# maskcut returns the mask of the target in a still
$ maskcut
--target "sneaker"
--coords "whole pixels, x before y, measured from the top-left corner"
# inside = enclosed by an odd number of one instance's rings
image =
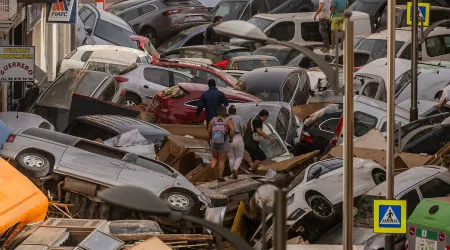
[[[238,179],[238,175],[236,170],[233,170],[232,173],[232,178],[234,179]]]

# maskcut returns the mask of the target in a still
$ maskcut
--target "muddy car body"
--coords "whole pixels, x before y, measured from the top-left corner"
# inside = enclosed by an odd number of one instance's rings
[[[185,83],[181,83],[176,86],[163,91],[156,95],[151,104],[149,104],[147,110],[155,114],[155,118],[162,123],[181,124],[185,124],[199,122],[203,122],[205,118],[205,112],[203,111],[197,120],[195,115],[202,93],[208,89],[208,86],[203,84]],[[223,92],[231,104],[232,103],[255,102],[260,101],[260,99],[249,94],[234,90],[223,88],[218,89]]]
[[[443,197],[450,195],[450,173],[447,168],[436,166],[419,166],[405,171],[399,174],[394,177],[395,186],[394,195],[394,200],[407,200],[407,216],[409,217],[421,200],[425,198]],[[373,200],[383,200],[386,196],[386,183],[384,182],[375,187],[359,198],[355,203],[355,210],[353,234],[354,236],[353,245],[364,245],[364,249],[381,249],[385,247],[384,235],[373,233]],[[321,238],[316,244],[342,244],[342,227],[339,225]],[[405,234],[395,234],[395,249],[405,249],[404,244]]]
[[[41,179],[38,184],[43,186],[45,193],[50,192],[52,196],[61,201],[66,198],[65,194],[74,192],[88,198],[94,198],[99,189],[120,185],[135,185],[145,188],[154,193],[173,208],[183,212],[198,213],[201,207],[209,206],[209,200],[183,176],[171,167],[161,162],[130,153],[92,141],[53,131],[36,128],[28,128],[16,134],[11,134],[0,151],[1,157],[14,159],[17,163],[17,167],[27,172],[28,177]],[[86,214],[80,214],[81,217],[95,218],[100,216],[101,208],[87,213],[92,207],[88,208],[82,208]],[[98,202],[91,202],[90,206],[98,206]]]
[[[0,120],[13,131],[19,131],[26,128],[31,127],[37,127],[51,130],[55,130],[54,126],[50,122],[38,115],[29,113],[21,112],[0,112]]]
[[[258,68],[267,67],[280,66],[280,63],[279,63],[277,58],[273,56],[251,55],[249,56],[236,56],[230,59],[229,61],[226,69],[231,70],[235,70],[250,71]]]

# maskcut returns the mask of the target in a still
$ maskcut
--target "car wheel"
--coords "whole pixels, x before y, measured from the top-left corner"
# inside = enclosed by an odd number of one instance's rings
[[[29,152],[20,153],[16,159],[21,168],[31,171],[34,177],[42,177],[46,176],[49,172],[50,168],[50,162],[47,156],[46,156],[41,153],[31,151]]]
[[[310,207],[315,215],[322,219],[326,219],[333,215],[334,214],[334,210],[333,206],[330,201],[323,196],[324,195],[317,194],[311,196],[307,198],[307,201]]]
[[[170,191],[166,193],[165,193],[161,196],[162,200],[172,209],[182,212],[190,213],[196,205],[195,199],[191,195],[186,192],[178,191]]]
[[[157,38],[156,31],[152,28],[149,27],[145,28],[141,31],[141,35],[147,37],[151,42],[155,48],[159,46],[159,43]]]
[[[132,94],[126,94],[124,102],[125,106],[133,106],[140,105],[142,102],[141,98],[139,96]]]
[[[380,170],[376,171],[374,171],[372,175],[374,181],[376,185],[383,183],[385,180],[386,182],[386,173]]]

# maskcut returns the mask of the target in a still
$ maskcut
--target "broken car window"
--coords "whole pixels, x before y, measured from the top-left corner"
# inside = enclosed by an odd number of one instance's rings
[[[115,150],[111,148],[102,146],[95,143],[91,143],[86,141],[81,141],[74,145],[74,147],[75,147],[89,152],[93,154],[97,154],[116,159],[121,160],[123,159],[126,154],[127,153],[117,150]]]

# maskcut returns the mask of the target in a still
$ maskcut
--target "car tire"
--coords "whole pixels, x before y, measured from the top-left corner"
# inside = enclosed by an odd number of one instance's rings
[[[383,171],[379,170],[375,170],[374,172],[373,170],[372,177],[376,185],[378,185],[382,183],[386,180],[386,173]]]
[[[124,105],[128,107],[133,106],[140,105],[142,102],[141,98],[138,96],[134,94],[127,93],[124,100]]]
[[[155,48],[159,46],[160,45],[158,39],[156,32],[153,28],[149,27],[145,27],[141,32],[141,35],[146,37],[149,38]]]
[[[327,198],[320,194],[315,194],[308,197],[307,198],[307,202],[315,216],[319,218],[320,219],[327,219],[334,215],[334,208],[332,204]]]
[[[17,161],[20,167],[32,173],[33,177],[42,177],[47,176],[49,172],[51,167],[49,158],[43,154],[39,152],[33,151],[28,151],[30,152],[25,152],[21,153],[16,157],[16,161]]]
[[[196,201],[192,195],[187,192],[180,191],[176,190],[178,191],[169,191],[161,195],[161,199],[172,209],[178,211],[186,213],[189,213],[194,212],[193,211],[196,206]]]

